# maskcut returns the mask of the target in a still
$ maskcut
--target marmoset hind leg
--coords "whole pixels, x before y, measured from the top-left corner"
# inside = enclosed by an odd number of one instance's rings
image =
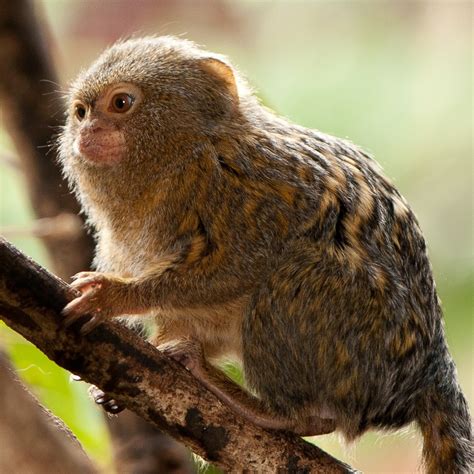
[[[308,416],[303,422],[289,419],[280,418],[271,413],[266,409],[261,401],[244,390],[226,376],[223,372],[207,363],[203,355],[202,347],[199,342],[191,339],[176,341],[160,345],[158,349],[181,364],[192,373],[194,377],[236,413],[251,422],[265,429],[280,430],[288,430],[302,436],[310,436],[330,433],[335,430],[335,424],[333,420],[321,418],[314,416]]]

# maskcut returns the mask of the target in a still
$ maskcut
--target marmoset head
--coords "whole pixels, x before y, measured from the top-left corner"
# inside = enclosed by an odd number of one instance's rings
[[[239,95],[236,77],[233,70],[222,57],[201,50],[191,42],[170,37],[145,37],[117,43],[107,50],[86,70],[73,83],[68,96],[68,108],[66,125],[59,139],[60,159],[68,176],[76,187],[82,188],[79,173],[89,173],[89,178],[99,180],[94,185],[107,187],[107,175],[115,175],[117,171],[134,174],[138,168],[145,168],[152,174],[168,166],[172,166],[177,159],[186,159],[200,140],[218,133],[221,127],[239,115]]]

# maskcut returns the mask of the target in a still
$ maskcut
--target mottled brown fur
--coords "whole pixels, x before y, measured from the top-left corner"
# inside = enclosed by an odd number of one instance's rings
[[[149,38],[128,40],[109,49],[73,84],[70,98],[83,100],[94,112],[94,103],[110,85],[120,82],[136,84],[143,91],[143,100],[122,127],[126,138],[126,157],[114,166],[96,166],[75,155],[72,144],[80,128],[71,115],[60,141],[60,158],[97,236],[96,268],[106,276],[82,275],[82,289],[97,288],[69,313],[93,313],[96,307],[104,317],[154,312],[157,326],[156,344],[197,341],[206,362],[231,357],[242,363],[247,384],[260,398],[254,405],[300,427],[316,417],[334,420],[337,428],[351,440],[369,429],[395,429],[417,420],[425,437],[425,458],[429,473],[468,472],[472,467],[472,437],[468,408],[456,381],[455,369],[446,346],[440,308],[422,234],[414,214],[374,160],[351,143],[289,123],[261,106],[234,70],[221,58],[203,51],[188,42],[171,38]]]

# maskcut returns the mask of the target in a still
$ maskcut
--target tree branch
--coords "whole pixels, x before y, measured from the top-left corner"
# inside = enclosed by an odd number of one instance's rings
[[[316,447],[289,433],[271,432],[247,424],[196,381],[185,369],[129,330],[114,322],[105,322],[85,336],[80,336],[80,321],[69,328],[62,327],[61,309],[75,296],[68,285],[39,266],[0,237],[0,317],[12,328],[32,342],[55,362],[105,391],[119,402],[162,430],[185,444],[202,457],[226,470],[248,470],[260,472],[296,472],[333,473],[354,472],[347,466]]]
[[[27,472],[33,474],[47,474],[53,472],[66,472],[70,474],[90,474],[98,472],[82,449],[78,441],[62,422],[42,407],[17,378],[5,354],[0,349],[0,398],[2,402],[2,408],[0,412],[0,472]]]

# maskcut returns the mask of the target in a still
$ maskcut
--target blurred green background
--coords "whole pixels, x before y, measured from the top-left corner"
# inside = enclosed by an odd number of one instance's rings
[[[117,39],[132,34],[177,34],[202,44],[211,50],[226,54],[249,79],[264,102],[275,110],[297,122],[356,142],[374,154],[415,210],[427,238],[438,288],[444,307],[448,342],[458,367],[460,381],[472,408],[474,399],[473,367],[472,152],[472,59],[472,4],[468,1],[302,1],[226,1],[45,0],[34,2],[45,26],[49,28],[51,45],[64,86],[105,47]],[[15,333],[0,324],[0,343],[7,348],[19,372],[46,406],[65,421],[100,465],[110,471],[110,446],[101,413],[88,401],[85,384],[69,382],[69,375],[57,367]],[[318,437],[315,442],[326,451],[365,472],[416,472],[419,468],[421,440],[415,429],[410,428],[395,434],[371,433],[349,447],[334,435]],[[0,164],[0,231],[30,256],[48,266],[47,256],[37,239],[11,232],[11,226],[27,226],[32,218],[21,173],[3,160]],[[0,156],[15,155],[15,151],[0,124]]]

